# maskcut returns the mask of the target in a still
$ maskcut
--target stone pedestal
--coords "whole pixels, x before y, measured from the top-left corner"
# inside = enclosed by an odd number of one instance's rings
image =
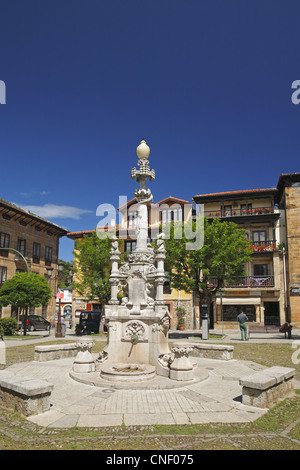
[[[6,346],[4,341],[0,339],[0,364],[6,364]]]
[[[170,378],[174,380],[178,380],[182,381],[193,380],[194,376],[193,365],[188,356],[192,353],[193,347],[189,343],[177,342],[178,343],[173,343],[172,350],[175,355],[174,359],[170,366]]]
[[[77,341],[77,346],[78,352],[73,364],[73,372],[84,373],[93,372],[96,370],[95,361],[91,353],[91,349],[95,344],[93,339],[87,338],[83,338]]]

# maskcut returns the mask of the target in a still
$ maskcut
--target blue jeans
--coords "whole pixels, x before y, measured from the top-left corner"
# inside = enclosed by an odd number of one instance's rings
[[[242,340],[246,340],[248,339],[247,336],[247,327],[246,323],[242,323],[240,324],[241,338]]]

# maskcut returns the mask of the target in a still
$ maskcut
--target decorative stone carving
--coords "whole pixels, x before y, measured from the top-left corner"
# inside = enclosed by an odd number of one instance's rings
[[[169,328],[170,316],[167,314],[166,314],[160,319],[159,323],[154,323],[152,329],[153,332],[160,331],[167,333],[167,332]]]
[[[130,254],[129,253],[127,257],[130,263],[142,263],[140,264],[147,263],[153,263],[154,261],[154,257],[153,253],[138,253],[134,252]]]
[[[92,338],[81,338],[77,343],[78,353],[74,361],[73,366],[73,371],[76,372],[82,373],[95,372],[95,362],[91,352],[92,348],[95,344]]]
[[[173,343],[172,350],[175,355],[174,359],[170,366],[170,377],[171,379],[184,381],[193,380],[193,365],[188,357],[193,350],[193,346],[188,343],[179,342],[177,343]]]
[[[109,356],[108,357],[108,353],[104,348],[99,354],[98,359],[97,357],[97,362],[100,362],[101,363],[107,360]]]
[[[136,335],[137,336],[139,341],[145,339],[145,328],[143,324],[137,321],[133,321],[129,323],[128,323],[125,329],[124,335],[124,339],[126,340],[130,340],[131,341],[132,336]]]
[[[170,364],[173,360],[173,356],[169,353],[165,354],[163,354],[158,357],[158,363],[164,367],[169,367]]]

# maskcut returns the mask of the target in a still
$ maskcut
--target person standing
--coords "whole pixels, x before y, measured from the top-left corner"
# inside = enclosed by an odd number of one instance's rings
[[[247,326],[246,322],[248,319],[242,310],[242,312],[237,316],[237,320],[239,323],[241,334],[241,340],[248,340],[247,330]]]

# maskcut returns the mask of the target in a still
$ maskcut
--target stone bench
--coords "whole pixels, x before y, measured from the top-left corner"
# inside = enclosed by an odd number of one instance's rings
[[[69,344],[64,344],[44,345],[35,347],[34,357],[34,361],[46,361],[65,358],[72,357],[76,356],[78,352],[77,345],[76,343],[67,343]]]
[[[281,400],[289,396],[292,396],[294,392],[294,386],[293,381],[295,373],[295,369],[285,367],[275,366],[257,372],[248,376],[241,378],[239,382],[242,387],[242,404],[263,408],[270,408],[277,404]]]
[[[193,347],[193,351],[190,356],[205,358],[224,360],[229,360],[233,359],[233,354],[234,346],[226,345],[212,344],[194,343],[190,343]]]
[[[53,384],[42,380],[37,379],[13,374],[12,372],[4,370],[0,371],[0,406],[1,406],[7,409],[11,409],[23,415],[27,416],[47,411],[50,409],[50,399],[53,388]]]

